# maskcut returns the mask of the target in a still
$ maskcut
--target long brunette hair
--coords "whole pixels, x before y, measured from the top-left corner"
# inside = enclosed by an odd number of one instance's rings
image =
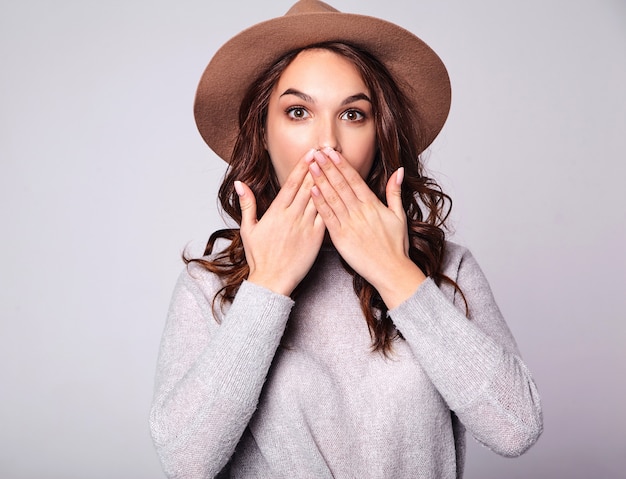
[[[264,144],[264,130],[270,95],[281,74],[301,51],[311,49],[325,49],[343,56],[353,63],[360,73],[370,93],[378,148],[372,168],[366,179],[367,184],[382,202],[386,203],[385,189],[391,174],[401,166],[406,169],[402,189],[402,201],[407,215],[409,238],[409,255],[412,261],[438,284],[445,282],[458,288],[454,282],[442,274],[442,263],[445,250],[445,222],[450,212],[452,202],[435,181],[424,174],[420,154],[425,148],[418,112],[412,109],[402,90],[405,86],[396,83],[384,65],[369,53],[356,46],[339,42],[326,42],[291,51],[283,56],[252,83],[241,103],[239,113],[240,131],[233,150],[229,168],[221,185],[218,195],[223,211],[237,223],[241,225],[241,211],[233,181],[239,180],[247,184],[256,196],[258,218],[263,215],[279,191],[280,187]],[[204,254],[211,255],[218,239],[230,240],[228,246],[211,257],[191,259],[183,255],[185,263],[195,262],[221,277],[223,285],[214,298],[214,307],[218,297],[221,306],[233,300],[241,284],[249,273],[239,229],[220,229],[210,236]],[[387,308],[376,289],[344,263],[344,267],[352,274],[354,290],[359,299],[371,336],[373,349],[386,353],[391,350],[391,343],[398,335],[387,313]],[[297,295],[298,287],[292,295]]]

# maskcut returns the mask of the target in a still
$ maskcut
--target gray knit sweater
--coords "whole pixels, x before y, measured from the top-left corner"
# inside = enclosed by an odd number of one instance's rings
[[[443,272],[458,283],[469,303],[470,319],[465,318],[463,299],[449,286],[438,287],[428,278],[410,298],[389,313],[402,338],[394,342],[390,357],[371,351],[370,336],[349,276],[335,250],[323,248],[297,301],[244,281],[233,303],[222,313],[217,306],[217,322],[212,313],[212,300],[221,283],[218,278],[194,264],[182,273],[174,292],[159,355],[151,423],[153,439],[167,476],[174,478],[204,478],[219,477],[256,478],[462,478],[466,429],[479,441],[503,456],[517,456],[530,447],[542,431],[542,416],[537,390],[498,308],[483,273],[468,250],[448,242]]]

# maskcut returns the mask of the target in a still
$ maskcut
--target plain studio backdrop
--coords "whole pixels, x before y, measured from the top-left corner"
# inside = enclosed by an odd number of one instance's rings
[[[216,192],[226,166],[203,143],[193,122],[192,105],[196,84],[210,57],[224,41],[244,28],[288,11],[292,0],[221,2],[190,0],[177,1],[4,0],[0,8],[0,179],[2,240],[0,272],[0,477],[8,479],[143,479],[163,477],[149,435],[148,418],[157,352],[172,288],[182,265],[179,255],[185,246],[199,253],[209,234],[223,224],[216,207]],[[522,2],[443,0],[334,1],[333,5],[343,11],[383,17],[413,31],[440,53],[452,78],[453,102],[449,120],[430,152],[427,166],[454,199],[452,239],[471,248],[489,278],[500,305],[541,390],[546,432],[524,457],[504,460],[470,440],[466,478],[624,478],[625,435],[626,197],[623,184],[626,171],[626,2],[622,0],[530,0]]]

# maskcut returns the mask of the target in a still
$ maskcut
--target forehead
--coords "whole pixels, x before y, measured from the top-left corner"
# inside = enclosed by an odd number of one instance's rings
[[[286,68],[280,76],[277,84],[278,88],[285,87],[293,87],[297,84],[303,86],[308,85],[312,87],[327,86],[331,88],[349,88],[367,91],[362,75],[354,64],[347,57],[326,49],[309,49],[300,52]]]

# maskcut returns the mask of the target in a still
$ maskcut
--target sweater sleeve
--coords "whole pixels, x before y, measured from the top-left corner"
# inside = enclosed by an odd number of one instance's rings
[[[390,312],[396,326],[403,335],[420,364],[451,409],[475,438],[498,454],[505,456],[519,456],[535,443],[542,431],[543,423],[539,395],[530,373],[520,356],[514,340],[496,304],[486,278],[472,255],[466,249],[459,262],[456,280],[468,303],[469,318],[465,316],[465,304],[456,293],[457,306],[429,277],[418,289],[414,295]]]
[[[293,302],[290,298],[276,294],[259,286],[246,282],[242,284],[232,304],[219,322],[212,315],[212,299],[220,285],[214,275],[191,265],[190,271],[184,270],[175,287],[160,348],[150,420],[152,437],[166,475],[171,478],[208,478],[216,476],[228,462],[255,409],[268,371],[284,330]]]

